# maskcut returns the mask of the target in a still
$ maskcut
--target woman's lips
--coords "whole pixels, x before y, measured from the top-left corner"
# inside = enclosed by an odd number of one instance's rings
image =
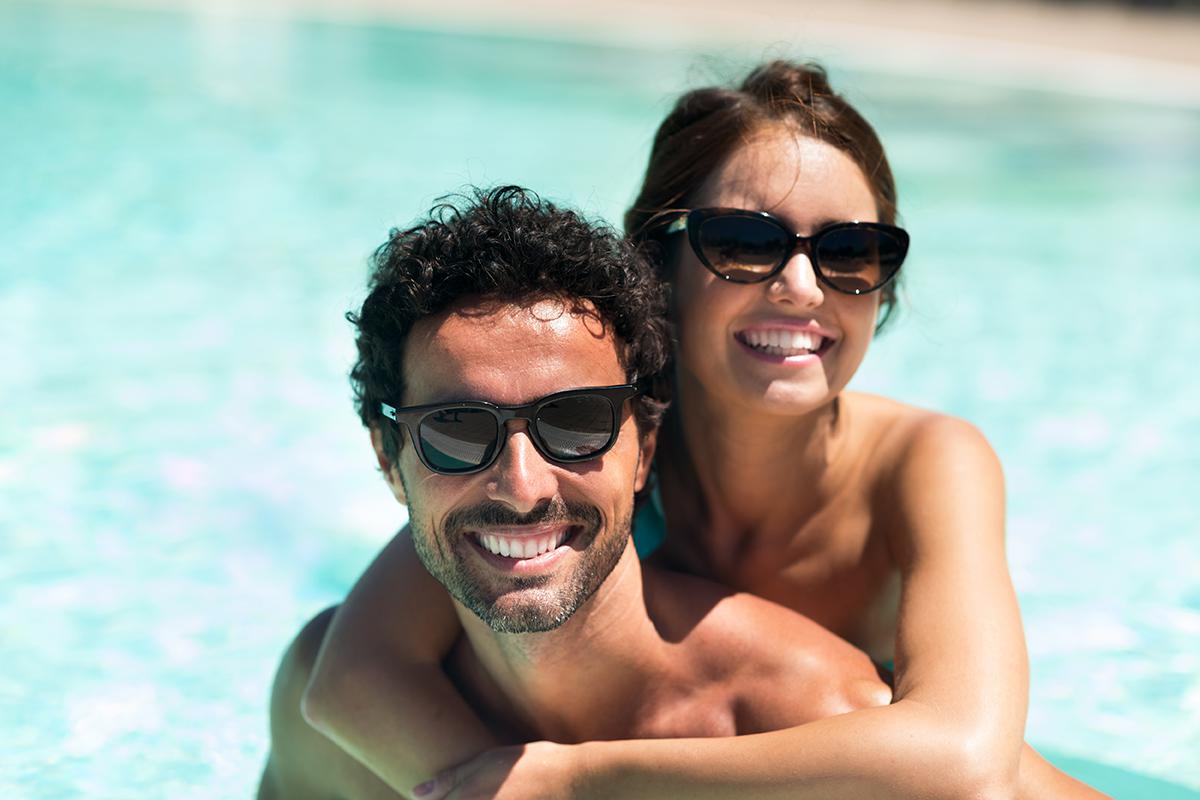
[[[779,363],[799,365],[816,362],[834,344],[834,339],[823,331],[811,326],[798,327],[768,326],[759,326],[736,332],[733,336],[744,349],[755,356],[774,363]]]

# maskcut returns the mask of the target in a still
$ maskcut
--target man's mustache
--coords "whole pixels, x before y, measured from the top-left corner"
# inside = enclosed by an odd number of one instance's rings
[[[602,516],[598,508],[586,503],[568,502],[559,496],[542,502],[528,512],[519,513],[499,502],[486,502],[454,510],[446,517],[445,530],[452,533],[492,526],[500,527],[561,524],[580,525],[594,530],[600,528]]]

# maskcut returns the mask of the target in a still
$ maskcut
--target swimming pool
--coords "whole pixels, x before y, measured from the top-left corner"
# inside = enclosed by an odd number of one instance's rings
[[[344,379],[354,348],[342,313],[361,299],[366,257],[389,229],[422,213],[436,195],[468,183],[518,182],[616,221],[636,188],[653,130],[674,94],[696,75],[694,54],[415,31],[386,26],[14,3],[0,5],[0,209],[0,397],[0,631],[0,797],[243,797],[252,794],[266,750],[266,697],[280,651],[304,619],[339,597],[403,517],[378,479]],[[1028,738],[1075,772],[1127,797],[1195,796],[1200,786],[1200,556],[1194,488],[1200,473],[1200,381],[1189,363],[1200,350],[1200,238],[1200,111],[1124,105],[1055,94],[837,70],[832,77],[878,124],[898,173],[903,216],[914,237],[903,314],[871,352],[856,386],[958,414],[980,425],[1001,453],[1010,485],[1010,559],[1023,606],[1033,671]]]

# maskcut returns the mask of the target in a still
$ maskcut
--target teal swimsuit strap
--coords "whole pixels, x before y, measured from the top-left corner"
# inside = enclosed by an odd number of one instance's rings
[[[644,559],[651,555],[661,546],[666,534],[666,525],[661,496],[655,480],[648,500],[642,503],[635,515],[633,525],[633,538],[638,557]]]

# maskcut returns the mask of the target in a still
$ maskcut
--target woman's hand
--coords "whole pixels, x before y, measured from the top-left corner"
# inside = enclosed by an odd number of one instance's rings
[[[566,745],[540,741],[527,744],[491,749],[460,765],[443,771],[434,778],[414,788],[413,796],[419,800],[540,800],[582,799],[585,781],[583,754],[584,745]]]

